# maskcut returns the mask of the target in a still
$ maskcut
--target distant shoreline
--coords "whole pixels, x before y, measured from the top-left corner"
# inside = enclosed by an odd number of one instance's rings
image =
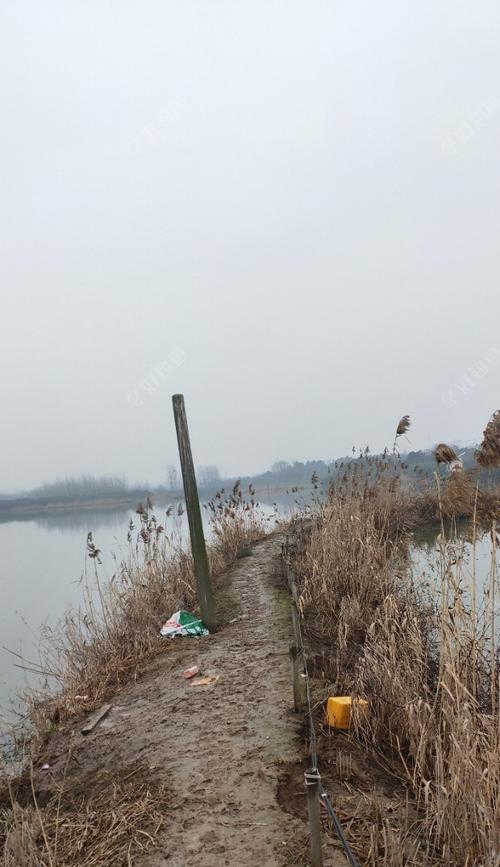
[[[91,499],[73,499],[61,501],[40,500],[33,498],[24,498],[0,499],[0,521],[14,519],[19,516],[35,516],[48,513],[56,513],[99,510],[106,511],[116,509],[134,508],[139,503],[150,497],[155,506],[176,502],[183,500],[184,496],[182,492],[172,492],[169,496],[162,492],[158,493],[142,490],[137,490],[117,497],[98,497]],[[293,485],[285,485],[269,486],[264,485],[255,488],[254,500],[258,500],[259,496],[291,493],[291,487],[297,487]],[[200,491],[200,499],[204,501],[213,497],[213,492]],[[297,495],[306,488],[298,486]]]
[[[39,501],[32,499],[0,500],[0,518],[19,515],[40,514],[48,512],[81,511],[100,509],[104,510],[118,508],[125,508],[133,506],[148,496],[148,492],[139,491],[115,498],[110,497],[81,500],[55,501]]]

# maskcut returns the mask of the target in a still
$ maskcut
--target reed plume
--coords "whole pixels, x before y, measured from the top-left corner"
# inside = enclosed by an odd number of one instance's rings
[[[396,429],[396,433],[393,446],[393,453],[396,454],[397,450],[397,441],[399,437],[405,434],[409,430],[410,426],[410,417],[407,413],[399,421]]]
[[[477,463],[484,468],[489,468],[500,467],[500,410],[496,410],[492,415],[483,433],[483,440],[476,454]]]
[[[434,453],[435,459],[438,464],[443,463],[449,464],[455,461],[458,461],[459,459],[457,454],[453,448],[445,443],[441,443],[436,446]]]
[[[398,437],[405,434],[409,430],[410,426],[410,415],[404,415],[400,420],[397,426],[396,432],[396,436]]]

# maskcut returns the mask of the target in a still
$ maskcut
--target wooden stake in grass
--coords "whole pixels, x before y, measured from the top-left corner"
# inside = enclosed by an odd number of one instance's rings
[[[214,631],[217,625],[215,614],[206,547],[202,524],[201,513],[185,408],[183,394],[177,394],[172,397],[183,482],[190,533],[191,544],[201,617],[210,632]]]

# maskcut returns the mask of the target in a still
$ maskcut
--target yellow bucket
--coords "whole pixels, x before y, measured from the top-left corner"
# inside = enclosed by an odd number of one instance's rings
[[[348,696],[341,697],[329,697],[327,701],[326,714],[326,721],[329,726],[341,729],[350,729],[351,717],[353,702],[352,697]],[[355,699],[358,711],[366,712],[368,707],[368,701],[361,699]]]

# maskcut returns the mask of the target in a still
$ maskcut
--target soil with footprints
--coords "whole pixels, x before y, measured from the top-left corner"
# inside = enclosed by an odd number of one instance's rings
[[[137,772],[166,784],[169,806],[154,846],[132,854],[130,863],[139,867],[215,867],[221,865],[274,865],[307,863],[307,823],[305,791],[299,792],[302,816],[284,810],[277,799],[283,769],[304,760],[303,719],[293,713],[289,650],[291,634],[289,600],[280,571],[281,538],[275,535],[256,545],[251,555],[237,561],[228,572],[218,593],[218,608],[224,625],[217,633],[205,638],[164,639],[170,645],[129,685],[115,695],[109,715],[85,738],[80,733],[81,721],[54,734],[43,758],[51,770],[37,774],[36,785],[41,799],[64,779],[64,785],[91,795],[101,784]],[[211,686],[193,686],[181,675],[185,668],[197,665],[202,673],[219,677]],[[344,864],[342,857],[328,864]],[[71,736],[71,751],[68,759],[68,741]]]

